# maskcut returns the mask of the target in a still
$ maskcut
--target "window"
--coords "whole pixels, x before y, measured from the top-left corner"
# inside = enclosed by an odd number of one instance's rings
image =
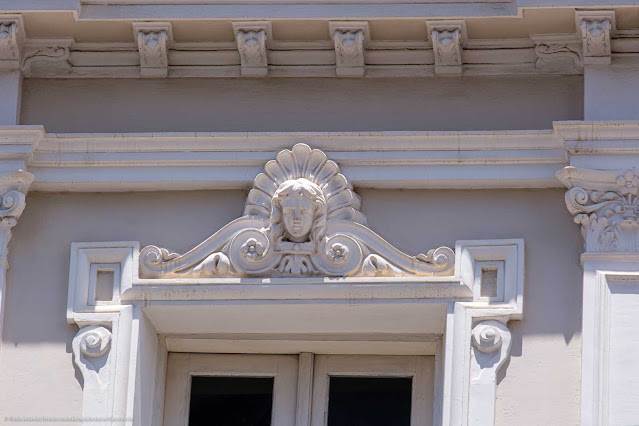
[[[226,426],[292,426],[302,419],[307,419],[310,410],[310,426],[412,426],[432,425],[434,384],[434,356],[315,355],[314,362],[302,363],[297,355],[233,355],[170,353],[168,361],[164,424],[187,426],[218,424]]]

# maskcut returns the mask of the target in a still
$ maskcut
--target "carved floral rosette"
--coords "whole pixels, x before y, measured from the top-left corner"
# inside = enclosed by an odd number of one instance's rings
[[[244,215],[228,224],[199,245],[182,256],[166,249],[150,246],[143,249],[140,255],[140,271],[143,276],[156,278],[177,277],[265,277],[325,276],[330,277],[376,276],[452,275],[455,255],[451,249],[443,247],[415,256],[410,256],[398,250],[366,226],[366,217],[360,212],[360,199],[336,163],[328,159],[325,154],[304,144],[297,144],[290,150],[282,150],[276,158],[265,165],[265,171],[257,176],[247,199]]]
[[[606,171],[579,169],[572,167],[568,167],[557,175],[570,189],[566,193],[566,203],[570,212],[575,215],[574,219],[576,223],[580,224],[586,247],[587,252],[639,252],[639,176],[635,170]]]

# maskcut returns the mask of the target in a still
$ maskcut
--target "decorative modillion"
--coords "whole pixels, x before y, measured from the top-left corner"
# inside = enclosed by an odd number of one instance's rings
[[[147,277],[231,277],[260,276],[277,277],[316,276],[342,277],[351,276],[385,276],[452,275],[454,264],[454,253],[450,248],[442,247],[414,257],[399,251],[366,226],[366,218],[360,210],[360,199],[336,163],[328,159],[323,152],[298,143],[290,150],[284,150],[265,165],[265,172],[258,175],[248,196],[243,216],[231,222],[195,248],[183,255],[153,246],[145,247],[140,254],[140,274]]]
[[[462,38],[465,33],[465,23],[462,21],[457,21],[443,22],[436,21],[432,22],[427,22],[427,27],[432,43],[435,62],[435,75],[462,75]]]
[[[133,23],[133,29],[137,41],[140,58],[140,77],[161,78],[168,76],[168,48],[172,41],[172,28],[170,23],[166,22],[142,22],[138,23]]]
[[[20,15],[0,15],[0,69],[7,70],[14,70],[19,69],[21,61],[23,45],[26,38],[22,16]]]
[[[334,46],[336,57],[336,75],[342,77],[362,77],[365,73],[365,49],[370,37],[368,27],[368,22],[330,22],[329,27],[330,35],[334,42]]]
[[[271,23],[268,21],[255,21],[253,22],[234,22],[233,27],[240,56],[241,66],[241,75],[247,77],[264,77],[268,75],[267,41],[270,33]]]
[[[615,29],[615,11],[577,11],[575,16],[576,18],[576,23],[581,35],[584,61],[584,65],[609,65],[611,62],[611,36]]]

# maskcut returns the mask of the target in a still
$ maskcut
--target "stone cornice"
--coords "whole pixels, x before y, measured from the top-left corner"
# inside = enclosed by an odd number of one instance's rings
[[[0,66],[22,70],[25,76],[56,78],[86,78],[207,77],[226,78],[249,77],[423,77],[441,75],[459,75],[476,76],[487,75],[582,74],[584,66],[611,64],[616,67],[638,66],[639,60],[639,30],[616,30],[614,12],[605,10],[575,11],[576,32],[561,34],[532,34],[529,38],[473,39],[467,34],[465,20],[441,20],[439,16],[433,16],[423,23],[428,34],[425,38],[404,41],[371,39],[368,20],[341,21],[337,18],[323,18],[330,28],[330,40],[278,40],[273,38],[271,27],[273,17],[267,16],[246,22],[243,17],[231,18],[237,42],[214,40],[181,42],[173,39],[170,21],[166,17],[156,22],[133,22],[135,42],[109,42],[77,43],[71,38],[57,39],[25,38],[21,15],[0,14],[0,21],[9,23],[0,33],[7,33],[4,57],[0,49]],[[105,10],[115,6],[109,3]],[[88,7],[100,7],[93,3]]]
[[[51,191],[95,191],[213,189],[233,189],[250,187],[251,181],[248,175],[258,171],[263,162],[273,158],[278,151],[303,142],[328,152],[350,175],[354,184],[359,187],[390,188],[468,189],[473,188],[533,188],[564,187],[554,174],[568,165],[597,169],[632,167],[637,160],[639,145],[639,121],[605,122],[568,121],[554,123],[553,130],[519,131],[372,132],[210,133],[204,132],[162,133],[47,134],[42,126],[0,126],[0,173],[24,169],[36,174],[33,189]]]

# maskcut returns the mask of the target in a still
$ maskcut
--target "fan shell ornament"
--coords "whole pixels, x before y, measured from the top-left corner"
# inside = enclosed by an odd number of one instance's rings
[[[334,161],[329,160],[324,152],[299,143],[290,150],[282,150],[275,159],[266,163],[264,171],[257,176],[247,198],[243,216],[229,223],[199,245],[182,255],[154,246],[147,246],[140,252],[140,274],[147,278],[169,278],[184,277],[207,278],[242,277],[377,277],[452,275],[454,266],[454,253],[450,248],[442,247],[412,257],[397,249],[366,226],[366,218],[360,210],[360,198]]]

